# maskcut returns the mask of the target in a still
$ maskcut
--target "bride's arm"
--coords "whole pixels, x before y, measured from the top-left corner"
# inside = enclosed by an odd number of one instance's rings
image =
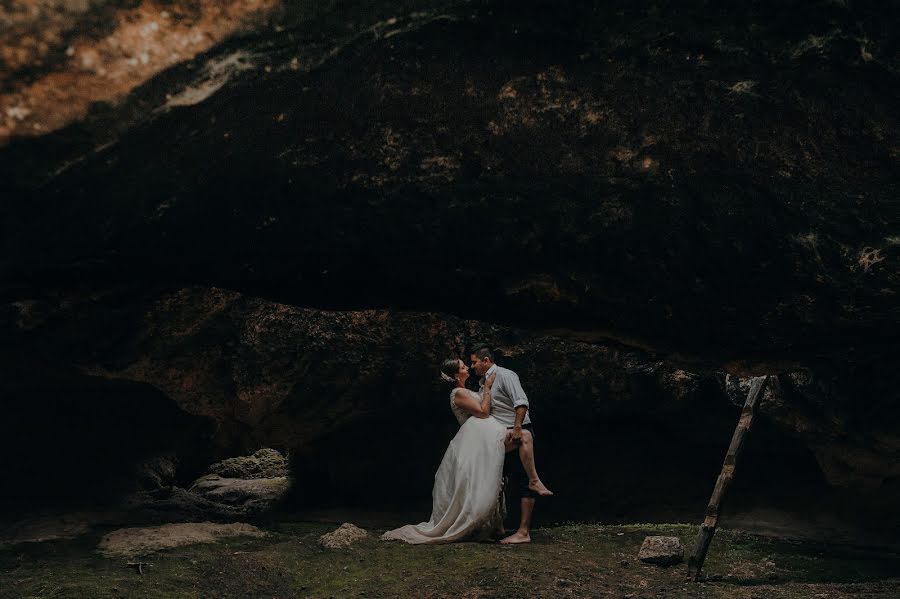
[[[490,416],[491,408],[491,389],[495,376],[494,374],[485,381],[482,397],[480,402],[478,401],[468,393],[463,393],[457,392],[453,400],[457,406],[478,418],[486,418]]]

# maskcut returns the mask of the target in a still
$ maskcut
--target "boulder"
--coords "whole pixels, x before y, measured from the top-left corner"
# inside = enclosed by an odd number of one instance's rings
[[[225,459],[212,465],[209,471],[224,478],[247,479],[255,479],[284,477],[288,475],[287,461],[278,451],[270,448],[262,448],[250,456],[244,456]]]
[[[245,512],[260,512],[270,508],[290,489],[290,479],[286,477],[260,478],[253,479],[225,478],[215,474],[210,474],[196,480],[189,489],[190,492],[210,501],[238,508]]]
[[[680,539],[676,537],[658,536],[648,536],[644,540],[639,551],[638,558],[642,562],[664,566],[668,566],[681,563],[684,557],[684,549]]]

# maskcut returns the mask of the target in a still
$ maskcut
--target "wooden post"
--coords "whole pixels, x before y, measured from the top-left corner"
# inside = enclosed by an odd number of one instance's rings
[[[700,528],[694,552],[688,561],[688,577],[695,581],[699,580],[700,574],[706,555],[717,525],[723,497],[734,476],[735,466],[739,454],[757,411],[758,406],[767,386],[770,376],[764,376],[753,380],[738,423],[733,435],[721,472],[717,480],[707,508],[705,519]]]

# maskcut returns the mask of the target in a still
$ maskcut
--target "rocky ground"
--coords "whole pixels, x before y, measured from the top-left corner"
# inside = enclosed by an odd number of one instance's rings
[[[551,597],[640,599],[670,597],[719,599],[856,598],[888,599],[900,593],[900,554],[855,547],[819,544],[755,536],[727,530],[717,531],[701,584],[686,582],[684,564],[666,568],[638,562],[638,550],[647,534],[675,535],[690,549],[696,527],[668,525],[609,526],[582,524],[537,529],[531,546],[507,547],[489,543],[467,543],[421,547],[377,541],[377,534],[370,534],[342,549],[327,549],[318,539],[335,529],[335,524],[270,522],[264,537],[224,537],[214,544],[190,545],[128,557],[106,557],[95,550],[102,532],[66,541],[54,541],[0,548],[0,597],[12,599],[47,597],[245,598],[344,597],[492,598]],[[144,563],[142,576],[128,561]]]

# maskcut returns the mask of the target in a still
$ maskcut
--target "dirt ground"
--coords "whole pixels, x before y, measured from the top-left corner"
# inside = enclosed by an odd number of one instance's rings
[[[97,548],[105,554],[112,556],[137,556],[161,550],[190,545],[215,542],[224,537],[241,536],[260,537],[266,534],[253,526],[243,523],[221,524],[209,522],[199,523],[173,523],[149,527],[132,527],[119,529],[103,536]]]
[[[105,557],[97,550],[98,542],[112,530],[95,530],[78,538],[0,546],[0,598],[45,597],[264,598],[410,597],[425,598],[612,597],[642,599],[666,597],[774,599],[781,598],[891,598],[900,596],[900,555],[885,550],[770,538],[726,530],[716,533],[705,570],[705,581],[699,584],[686,581],[684,565],[664,568],[642,564],[635,558],[643,538],[649,534],[676,535],[689,551],[697,528],[685,525],[644,525],[610,526],[579,524],[535,529],[531,546],[508,547],[493,543],[466,543],[417,547],[377,540],[382,530],[370,529],[368,537],[343,550],[326,549],[319,544],[318,537],[337,528],[333,523],[275,522],[263,527],[269,534],[264,537],[227,537],[215,543],[179,547],[130,558]],[[142,575],[126,564],[134,558],[145,562]]]

